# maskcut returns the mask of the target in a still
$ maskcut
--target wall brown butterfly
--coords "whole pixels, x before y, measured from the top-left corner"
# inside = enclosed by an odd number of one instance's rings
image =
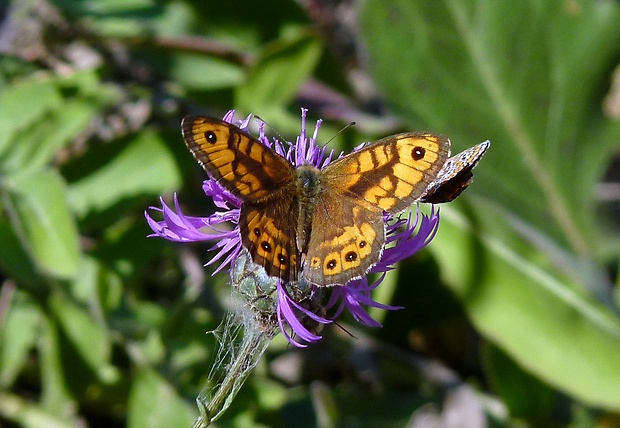
[[[443,136],[420,132],[399,134],[381,139],[333,162],[321,170],[311,165],[303,165],[296,168],[286,159],[238,127],[224,121],[198,116],[187,116],[182,121],[183,136],[189,149],[209,175],[242,201],[239,222],[242,244],[249,252],[254,263],[263,266],[268,274],[288,282],[301,278],[319,286],[340,285],[363,275],[380,259],[385,240],[384,212],[396,215],[418,200],[435,203],[452,200],[465,189],[471,180],[471,170],[489,146],[478,145],[448,160],[451,142]]]

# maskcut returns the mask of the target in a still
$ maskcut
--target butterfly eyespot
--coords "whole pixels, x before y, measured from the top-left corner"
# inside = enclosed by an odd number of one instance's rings
[[[318,266],[320,262],[319,258],[316,257],[311,260],[311,263],[313,267],[317,267]]]
[[[255,228],[253,231],[253,232],[256,237],[260,237],[261,233],[259,228]]]
[[[215,144],[217,141],[217,135],[212,131],[208,131],[204,133],[204,134],[206,141],[210,143],[211,144]]]
[[[332,259],[327,262],[326,267],[327,269],[332,270],[337,266],[337,261],[334,259]]]
[[[359,247],[361,248],[365,248],[367,244],[367,242],[363,240],[359,242]]]
[[[279,254],[278,257],[278,261],[279,261],[281,265],[285,265],[287,261],[287,257],[282,254]]]
[[[271,246],[268,242],[264,241],[261,243],[261,247],[264,251],[268,252],[271,252]]]
[[[348,262],[352,262],[356,260],[357,258],[357,253],[353,251],[349,251],[345,256],[345,258]]]
[[[425,157],[425,149],[422,147],[417,146],[413,148],[411,154],[413,159],[417,161]]]

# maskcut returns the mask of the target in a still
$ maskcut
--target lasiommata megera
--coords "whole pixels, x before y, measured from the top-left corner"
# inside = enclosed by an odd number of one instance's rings
[[[251,255],[253,262],[264,267],[268,275],[287,281],[297,281],[300,277],[319,286],[338,285],[363,275],[380,259],[385,240],[384,212],[398,214],[424,195],[431,202],[442,198],[441,182],[430,195],[426,190],[438,178],[449,156],[450,142],[447,138],[429,133],[404,133],[381,139],[333,162],[321,170],[311,165],[304,165],[294,168],[287,160],[252,136],[232,124],[220,120],[197,116],[183,118],[182,129],[186,145],[206,171],[225,188],[242,201],[239,222],[242,243]],[[444,182],[450,187],[450,194],[459,194],[469,183],[466,166],[446,173]],[[467,183],[455,185],[461,175]]]

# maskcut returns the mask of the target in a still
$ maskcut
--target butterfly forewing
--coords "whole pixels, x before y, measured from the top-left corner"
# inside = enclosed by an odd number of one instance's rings
[[[324,171],[324,175],[329,182],[338,183],[338,188],[351,193],[391,214],[399,213],[408,207],[422,195],[444,164],[449,154],[450,141],[442,136],[426,133],[407,133],[384,138],[329,165]]]
[[[291,164],[284,158],[239,128],[231,124],[220,120],[197,116],[186,116],[182,122],[182,130],[185,142],[191,152],[207,172],[225,188],[243,200],[259,200],[266,197],[294,180],[294,170]]]

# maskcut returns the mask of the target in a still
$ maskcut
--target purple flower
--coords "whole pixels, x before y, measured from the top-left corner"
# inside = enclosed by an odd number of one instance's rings
[[[368,273],[380,273],[378,280],[370,284],[365,276],[342,285],[328,288],[304,283],[283,283],[280,279],[270,278],[276,285],[264,285],[270,281],[253,276],[254,281],[260,289],[260,293],[253,293],[249,301],[266,300],[274,305],[256,309],[261,323],[277,327],[294,346],[303,347],[322,338],[318,333],[323,325],[337,318],[346,308],[359,323],[372,327],[381,327],[380,323],[367,314],[366,307],[375,307],[387,310],[394,310],[402,307],[381,304],[372,299],[371,293],[382,281],[386,272],[394,268],[394,264],[412,255],[424,247],[434,238],[439,222],[439,213],[433,208],[429,215],[423,214],[418,209],[414,217],[401,218],[385,215],[386,231],[386,243],[380,260]],[[214,273],[231,268],[239,257],[247,257],[243,250],[238,225],[241,201],[210,178],[204,182],[203,189],[206,195],[211,198],[218,209],[214,214],[206,217],[194,217],[185,215],[182,211],[175,193],[173,210],[161,199],[161,207],[150,208],[163,214],[163,220],[155,221],[149,213],[145,211],[147,221],[154,233],[148,236],[158,236],[175,242],[191,242],[213,240],[216,244],[210,249],[218,252],[207,264],[220,263]],[[265,136],[263,123],[259,124],[259,141],[284,157],[295,166],[309,164],[319,168],[327,166],[334,158],[333,151],[328,153],[326,147],[317,146],[316,139],[322,122],[318,120],[311,138],[306,135],[306,110],[302,109],[301,131],[295,143],[281,142],[276,139],[270,140]],[[251,116],[236,124],[246,132]],[[229,111],[222,120],[232,123],[234,111]],[[236,225],[232,230],[218,227],[223,223]],[[231,270],[231,283],[235,283],[233,276]],[[269,300],[270,293],[276,296]]]

